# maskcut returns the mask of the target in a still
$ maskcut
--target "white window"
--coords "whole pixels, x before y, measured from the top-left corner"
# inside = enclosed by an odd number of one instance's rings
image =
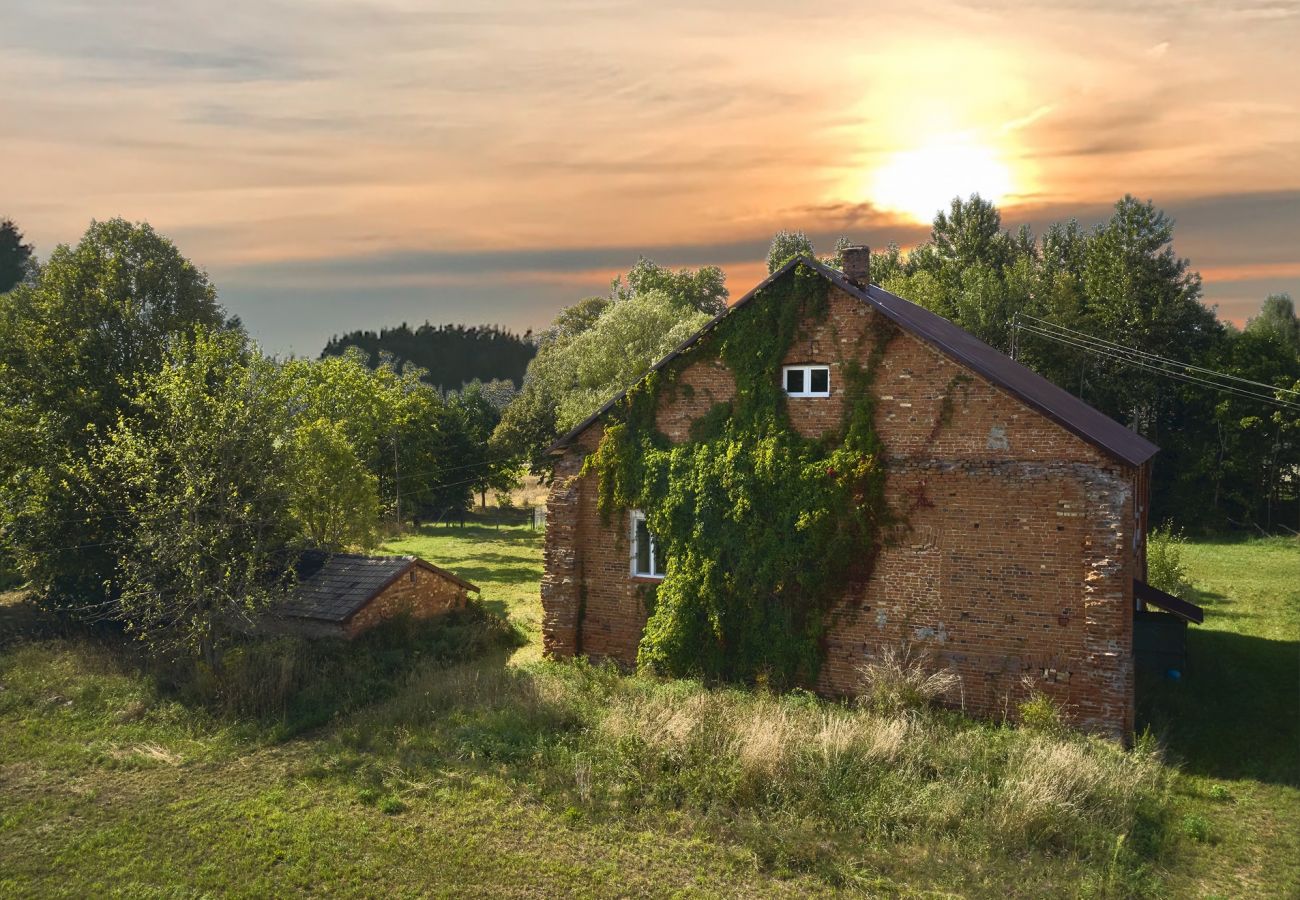
[[[830,397],[829,366],[823,365],[794,365],[783,367],[783,382],[786,394],[792,397]]]
[[[654,535],[649,531],[644,513],[635,509],[631,514],[631,527],[632,549],[631,570],[633,576],[657,579],[663,579],[666,567],[666,558],[658,546]]]

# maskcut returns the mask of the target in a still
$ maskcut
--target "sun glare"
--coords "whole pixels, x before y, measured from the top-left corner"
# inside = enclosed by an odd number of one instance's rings
[[[932,141],[918,148],[895,153],[875,174],[870,191],[870,200],[880,208],[908,216],[922,223],[930,222],[938,210],[946,207],[954,197],[977,193],[987,200],[1000,204],[1012,191],[1012,173],[993,148],[962,138],[950,138]]]

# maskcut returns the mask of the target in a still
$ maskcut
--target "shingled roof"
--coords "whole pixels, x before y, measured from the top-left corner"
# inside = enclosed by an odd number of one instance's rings
[[[414,567],[421,567],[450,580],[468,591],[479,591],[476,586],[415,556],[375,556],[310,552],[300,558],[297,570],[299,580],[295,591],[277,606],[277,612],[283,616],[339,623],[344,623],[387,587]]]
[[[1160,450],[1156,445],[1009,357],[986,344],[952,322],[873,284],[864,288],[837,271],[809,257],[793,258],[650,368],[652,372],[662,369],[767,287],[802,263],[853,297],[871,306],[902,328],[972,370],[1032,408],[1119,461],[1135,466],[1146,462]],[[558,453],[607,412],[627,394],[624,390],[552,445],[547,452]]]

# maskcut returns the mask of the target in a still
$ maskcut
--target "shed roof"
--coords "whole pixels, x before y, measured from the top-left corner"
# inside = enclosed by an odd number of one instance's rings
[[[331,554],[314,551],[302,554],[297,567],[298,583],[292,594],[278,605],[277,612],[284,616],[340,623],[347,621],[387,587],[414,567],[424,568],[457,584],[468,591],[479,591],[476,586],[415,556],[373,556],[354,554]]]
[[[902,328],[1003,389],[1037,411],[1119,461],[1136,466],[1148,461],[1160,449],[1153,443],[944,318],[875,285],[863,287],[837,271],[809,257],[796,257],[784,265],[650,368],[652,373],[664,367],[767,287],[802,263],[853,297],[873,307]],[[624,390],[552,445],[549,452],[559,452],[595,422],[627,394]]]

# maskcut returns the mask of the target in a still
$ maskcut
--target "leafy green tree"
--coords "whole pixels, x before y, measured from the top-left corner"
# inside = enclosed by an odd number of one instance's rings
[[[503,411],[514,398],[517,393],[512,382],[500,380],[486,383],[475,381],[468,384],[459,392],[448,395],[447,402],[462,411],[474,448],[473,460],[467,462],[467,475],[474,478],[470,488],[480,496],[480,504],[486,507],[486,492],[490,489],[496,491],[509,491],[518,485],[519,462],[497,452],[489,445],[492,435],[501,420]]]
[[[1286,293],[1272,294],[1266,299],[1259,315],[1249,320],[1245,330],[1250,333],[1268,335],[1300,354],[1300,320],[1297,316],[1291,296]]]
[[[1117,203],[1112,218],[1098,227],[1088,240],[1084,254],[1083,284],[1088,320],[1093,332],[1121,345],[1163,357],[1189,360],[1201,357],[1212,350],[1222,330],[1212,311],[1200,303],[1201,278],[1173,249],[1173,222],[1150,201],[1143,203],[1128,195]],[[1167,379],[1136,377],[1122,359],[1096,359],[1091,402],[1150,437],[1158,437],[1162,418],[1168,413],[1172,391]]]
[[[560,312],[550,329],[540,335],[538,353],[529,366],[521,391],[504,411],[489,443],[492,453],[528,461],[535,471],[542,472],[548,467],[543,451],[560,435],[597,410],[600,405],[635,382],[660,358],[702,327],[710,319],[710,312],[725,304],[726,293],[720,269],[668,271],[642,258],[627,276],[614,279],[610,298],[588,298]]]
[[[674,271],[658,265],[644,257],[640,257],[626,276],[615,278],[611,290],[611,299],[624,300],[652,294],[668,297],[675,305],[691,308],[711,316],[716,315],[725,310],[729,293],[725,285],[725,274],[718,266],[706,266],[693,270],[684,268]]]
[[[11,220],[0,220],[0,294],[6,293],[18,285],[29,274],[32,261],[32,246],[23,242],[23,235]]]
[[[316,361],[296,359],[284,363],[282,375],[289,387],[292,408],[301,423],[324,418],[339,425],[359,459],[377,480],[382,506],[404,520],[414,514],[431,515],[448,508],[462,509],[468,506],[472,483],[483,456],[483,446],[475,446],[467,413],[454,403],[444,402],[440,392],[423,379],[423,371],[409,364],[398,370],[391,356],[372,369],[361,352],[353,348],[339,356],[329,356]]]
[[[0,296],[0,540],[41,597],[79,606],[101,601],[114,564],[106,549],[121,524],[115,510],[105,506],[88,469],[95,443],[125,411],[141,377],[159,369],[168,342],[199,327],[223,327],[224,315],[206,275],[184,258],[172,243],[147,226],[116,219],[92,224],[76,247],[57,246],[35,280]]]
[[[777,271],[791,259],[798,256],[814,257],[814,250],[813,243],[803,231],[795,231],[781,230],[775,234],[770,245],[767,262],[769,273]]]
[[[199,328],[190,339],[172,339],[158,370],[140,377],[139,390],[94,456],[92,472],[125,515],[109,544],[116,566],[111,582],[114,616],[158,652],[192,653],[219,670],[222,648],[285,590],[290,560],[286,551],[296,531],[290,489],[289,421],[282,385],[274,364],[261,356],[240,333]]]
[[[379,507],[376,476],[369,472],[358,457],[342,426],[325,418],[318,418],[293,430],[287,483],[291,499],[291,510],[304,536],[314,547],[337,551],[352,545],[368,549],[376,544]]]

